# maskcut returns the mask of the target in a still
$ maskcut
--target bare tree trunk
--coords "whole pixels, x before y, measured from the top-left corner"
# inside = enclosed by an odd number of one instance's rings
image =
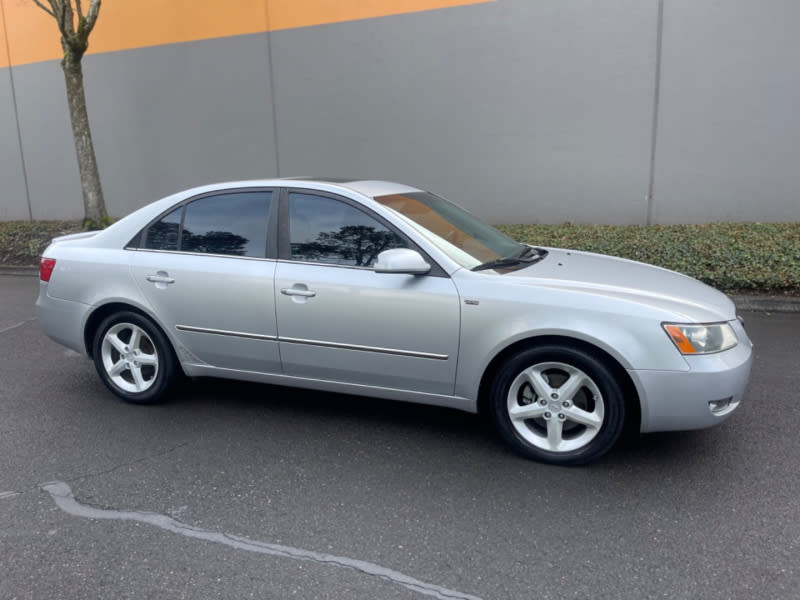
[[[85,97],[81,59],[75,58],[73,52],[66,52],[62,64],[65,77],[67,98],[82,188],[84,207],[84,224],[91,227],[102,227],[106,225],[108,220],[90,128]]]

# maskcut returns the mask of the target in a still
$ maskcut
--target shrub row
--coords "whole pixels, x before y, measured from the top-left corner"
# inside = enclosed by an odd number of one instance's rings
[[[534,245],[560,247],[609,254],[657,265],[684,273],[728,292],[756,292],[776,294],[800,294],[800,223],[716,223],[699,225],[651,226],[601,226],[566,224],[562,225],[505,225],[497,227],[517,240]],[[41,253],[54,236],[81,231],[81,223],[73,221],[0,222],[0,265],[36,265]]]
[[[513,238],[533,245],[561,247],[613,255],[656,265],[684,273],[727,292],[800,293],[800,223],[714,223],[701,225],[643,226],[539,225],[510,225],[497,227]]]

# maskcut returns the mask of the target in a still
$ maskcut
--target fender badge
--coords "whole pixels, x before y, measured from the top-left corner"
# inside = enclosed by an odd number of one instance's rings
[[[464,302],[467,305],[472,305],[476,306],[480,304],[480,302],[479,300],[469,299],[465,299]]]

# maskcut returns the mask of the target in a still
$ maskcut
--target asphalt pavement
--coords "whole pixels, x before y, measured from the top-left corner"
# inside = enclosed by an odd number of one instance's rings
[[[142,408],[117,401],[102,385],[89,361],[45,338],[35,318],[36,277],[0,276],[0,599],[225,598],[373,600],[406,598],[495,599],[797,598],[800,590],[800,410],[799,313],[742,312],[757,349],[750,386],[743,404],[727,422],[711,430],[646,435],[624,442],[592,466],[562,469],[526,461],[509,452],[482,418],[452,410],[262,385],[209,380],[186,383],[163,405]]]

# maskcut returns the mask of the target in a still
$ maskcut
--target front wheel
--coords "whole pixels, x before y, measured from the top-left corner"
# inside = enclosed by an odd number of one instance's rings
[[[585,351],[565,346],[542,346],[524,350],[510,359],[499,369],[491,388],[491,405],[494,422],[503,439],[520,454],[538,461],[562,465],[584,464],[596,459],[609,450],[618,439],[623,429],[625,418],[625,404],[623,394],[619,384],[604,363]]]
[[[176,363],[170,344],[163,334],[150,320],[134,312],[124,311],[112,315],[106,318],[97,329],[93,342],[93,358],[98,374],[108,388],[119,397],[128,402],[140,404],[150,404],[159,401],[175,379]]]

